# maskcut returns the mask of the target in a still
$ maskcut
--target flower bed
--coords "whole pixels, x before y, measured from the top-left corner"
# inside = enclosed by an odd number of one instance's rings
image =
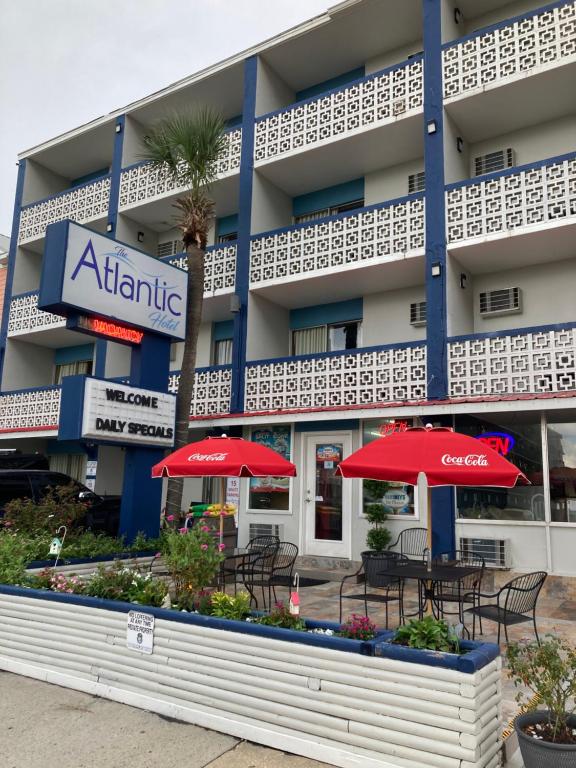
[[[360,641],[150,607],[138,607],[154,617],[154,646],[150,655],[126,647],[127,614],[135,604],[0,585],[0,668],[77,689],[337,765],[372,768],[494,768],[499,765],[498,718],[500,695],[500,660],[489,647],[473,643],[474,664],[465,670],[448,668],[449,664],[432,665],[422,652],[396,648],[378,638],[372,641],[375,655],[365,655]],[[394,657],[399,650],[414,654],[408,661]],[[309,621],[308,628],[336,626]]]

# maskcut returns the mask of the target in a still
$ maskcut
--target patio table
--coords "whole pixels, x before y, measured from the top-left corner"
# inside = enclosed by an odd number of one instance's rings
[[[220,579],[222,588],[225,592],[226,583],[225,578],[226,574],[235,573],[239,563],[241,565],[247,562],[251,556],[254,557],[260,553],[256,550],[252,550],[247,548],[239,548],[238,547],[228,550],[224,550],[224,558],[221,563],[220,572]]]
[[[381,572],[384,575],[407,579],[412,579],[418,581],[418,617],[423,618],[428,602],[433,612],[435,585],[440,582],[455,582],[463,579],[482,569],[475,566],[459,566],[454,564],[433,562],[430,569],[425,562],[421,563],[410,560],[406,565],[394,565]],[[460,619],[463,625],[463,607],[460,603],[459,612]]]

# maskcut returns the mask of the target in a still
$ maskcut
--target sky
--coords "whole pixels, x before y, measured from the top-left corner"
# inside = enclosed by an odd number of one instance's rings
[[[320,13],[335,4],[335,0],[0,0],[0,233],[10,235],[11,231],[18,153],[114,110],[256,44]]]

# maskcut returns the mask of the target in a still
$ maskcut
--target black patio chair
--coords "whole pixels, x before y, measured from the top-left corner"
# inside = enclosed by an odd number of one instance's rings
[[[480,592],[485,570],[485,561],[483,557],[467,552],[458,550],[438,554],[435,559],[436,563],[440,564],[448,562],[452,565],[467,567],[477,567],[477,571],[463,578],[453,582],[439,582],[435,585],[433,602],[438,614],[442,618],[447,615],[458,615],[463,622],[463,612],[465,604],[472,604],[475,608],[479,603],[478,596]],[[445,605],[449,603],[458,604],[458,611],[448,611]],[[481,616],[480,621],[480,633],[482,633]]]
[[[250,562],[266,547],[275,545],[277,548],[280,543],[279,537],[275,535],[259,535],[251,539],[248,543],[245,549],[247,550],[243,557],[239,560],[235,558],[230,558],[227,562],[224,558],[221,571],[224,586],[229,581],[234,583],[234,590],[236,591],[238,576],[242,579],[244,574],[248,574],[253,572],[250,566]]]
[[[298,547],[294,544],[287,542],[280,542],[265,546],[260,553],[250,559],[246,566],[246,571],[243,575],[243,583],[250,594],[256,608],[258,608],[258,602],[254,592],[259,588],[262,590],[263,610],[270,610],[272,603],[272,595],[277,602],[276,587],[287,586],[289,596],[292,584],[294,566],[298,553]],[[266,601],[266,589],[268,598]]]
[[[498,624],[498,638],[496,642],[500,643],[501,628],[504,624],[506,643],[508,643],[508,626],[532,620],[537,641],[540,645],[536,624],[536,606],[538,597],[547,576],[547,572],[534,572],[519,576],[508,582],[495,593],[489,594],[477,592],[478,604],[464,611],[473,615],[473,624],[472,637],[475,638],[475,628],[476,616],[494,621]],[[487,604],[480,604],[480,598],[495,598],[495,602]]]
[[[401,532],[395,542],[390,545],[390,549],[399,551],[400,554],[405,555],[410,559],[424,560],[424,551],[428,548],[427,532],[427,528],[407,528]]]
[[[403,592],[404,588],[404,580],[395,576],[387,576],[385,572],[389,567],[410,562],[407,557],[397,552],[388,551],[378,552],[367,551],[363,553],[363,563],[355,573],[343,577],[340,587],[339,600],[339,619],[342,623],[342,608],[343,600],[358,600],[364,602],[364,614],[368,617],[368,602],[385,603],[386,613],[386,628],[388,628],[389,614],[389,603],[398,602],[399,623],[404,624]],[[348,581],[356,578],[356,582],[363,581],[363,591],[347,595],[344,591]]]

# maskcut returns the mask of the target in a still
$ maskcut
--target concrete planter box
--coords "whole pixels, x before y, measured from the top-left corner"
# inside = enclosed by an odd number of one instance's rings
[[[359,642],[139,606],[140,610],[155,615],[154,648],[150,655],[126,648],[126,615],[135,605],[0,585],[0,668],[107,698],[346,768],[494,768],[499,765],[500,659],[487,646],[474,663],[474,672],[429,665],[421,656],[416,662],[396,659],[388,654],[389,644],[377,639],[374,647],[380,655],[370,656],[358,651]]]

